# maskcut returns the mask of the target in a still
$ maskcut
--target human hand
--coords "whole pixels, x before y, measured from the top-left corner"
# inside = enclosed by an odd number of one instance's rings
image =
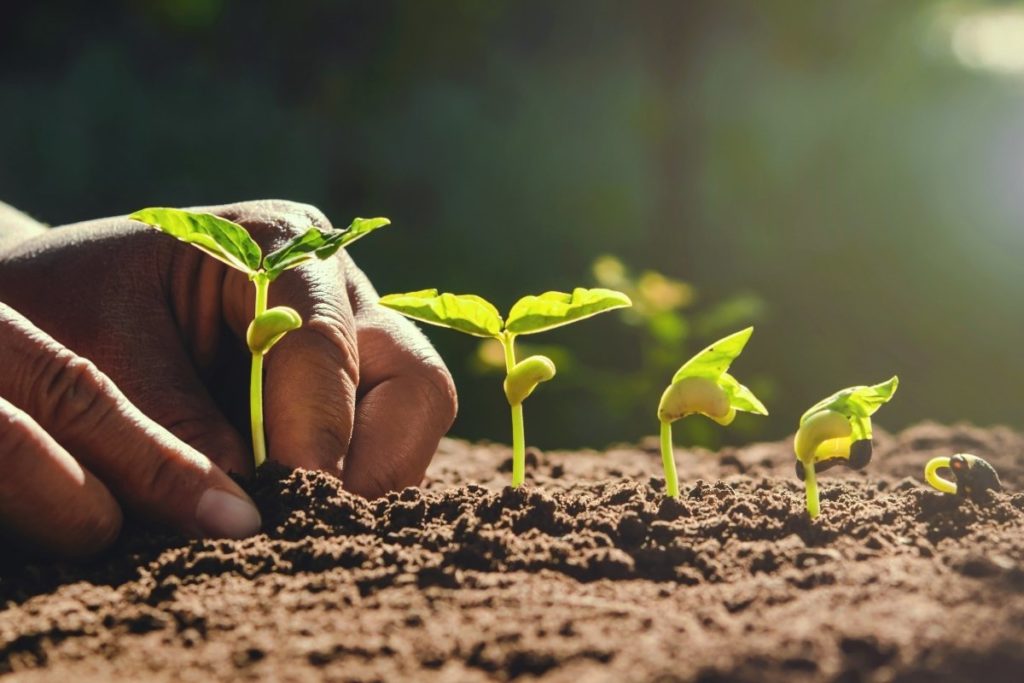
[[[94,361],[140,410],[226,470],[249,471],[251,459],[245,432],[248,357],[243,338],[255,304],[252,287],[245,277],[194,249],[120,216],[61,228],[24,241],[0,256],[0,299],[15,306],[62,343]],[[313,262],[281,276],[272,289],[269,304],[294,307],[303,317],[304,326],[286,336],[266,358],[265,415],[269,456],[287,465],[322,469],[341,475],[347,489],[371,497],[420,481],[440,439],[455,418],[456,398],[450,375],[424,336],[406,320],[376,305],[378,297],[369,281],[343,252],[328,261]],[[267,252],[312,224],[329,229],[329,221],[314,207],[288,202],[264,200],[204,209],[244,225]]]
[[[6,365],[0,375],[0,517],[0,530],[44,551],[63,556],[81,556],[93,553],[112,543],[121,528],[122,512],[118,500],[130,509],[187,534],[218,537],[244,537],[257,532],[261,524],[258,512],[244,492],[210,461],[142,414],[97,367],[55,341],[10,307],[0,303],[0,356]]]

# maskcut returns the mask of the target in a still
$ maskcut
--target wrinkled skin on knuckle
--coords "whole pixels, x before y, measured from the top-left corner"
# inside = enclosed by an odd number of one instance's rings
[[[360,377],[359,364],[359,349],[356,335],[351,325],[347,325],[340,321],[338,315],[315,315],[305,322],[304,329],[310,333],[317,335],[325,341],[328,347],[335,350],[332,358],[323,360],[328,361],[321,365],[325,368],[335,368],[340,371],[353,390],[358,386]],[[282,340],[282,345],[289,339]]]
[[[114,218],[79,224],[52,230],[23,245],[31,256],[15,256],[11,262],[0,264],[0,298],[13,306],[36,326],[59,342],[70,346],[112,375],[131,376],[135,358],[130,349],[139,343],[140,333],[152,329],[162,313],[162,303],[169,299],[168,289],[173,266],[181,249],[178,242],[140,224],[134,224],[125,218]],[[68,286],[68,282],[87,283],[86,287]]]
[[[355,264],[348,253],[341,250],[338,261],[346,280],[350,299],[354,308],[360,312],[358,323],[358,339],[361,365],[375,369],[377,375],[410,376],[424,391],[425,404],[446,432],[454,421],[458,410],[457,390],[450,372],[426,336],[410,321],[398,314],[379,307],[377,292],[363,272]],[[360,392],[364,394],[367,388],[360,387]]]
[[[329,417],[332,424],[342,424],[351,420],[355,410],[356,398],[360,381],[359,358],[355,336],[349,326],[339,324],[335,319],[316,316],[309,320],[303,330],[324,340],[324,348],[331,349],[329,353],[322,354],[316,363],[310,365],[311,372],[324,374],[323,381],[312,381],[308,387],[295,387],[304,391],[320,392],[311,397]],[[343,387],[340,395],[331,391],[336,385],[331,375],[336,375]],[[347,451],[348,445],[339,438],[337,446],[339,454]],[[281,344],[282,348],[290,339],[286,337]]]
[[[378,375],[408,378],[424,390],[427,405],[450,426],[457,412],[458,402],[456,387],[450,372],[434,348],[422,333],[404,319],[378,316],[372,322],[363,324],[359,331],[360,356],[365,367],[373,367]]]
[[[286,335],[268,355],[268,436],[274,444],[292,440],[297,435],[309,435],[311,417],[308,410],[316,410],[315,423],[322,426],[331,425],[316,432],[323,453],[335,453],[337,459],[330,462],[330,467],[339,468],[342,457],[348,450],[360,373],[357,341],[344,295],[337,295],[337,285],[332,289],[318,289],[324,284],[317,275],[323,264],[312,264],[307,272],[292,271],[297,277],[284,293],[294,295],[283,299],[291,304],[306,291],[310,296],[299,310],[311,310],[301,328]],[[288,368],[301,374],[281,375],[281,368]],[[307,411],[295,410],[296,405],[307,406]]]
[[[50,355],[36,378],[32,394],[36,406],[33,412],[43,422],[56,428],[73,426],[87,431],[101,423],[115,406],[115,402],[111,397],[116,392],[111,381],[99,371],[95,364],[66,350],[62,349]]]
[[[354,412],[359,382],[358,360],[350,349],[348,344],[336,346],[338,350],[334,358],[323,358],[322,362],[313,367],[312,371],[321,375],[323,381],[312,382],[313,400],[330,418],[329,423],[336,424],[351,421]],[[333,390],[336,384],[332,379],[340,379],[341,389],[340,395]],[[341,444],[343,450],[347,449],[347,444]]]
[[[356,264],[346,249],[341,249],[335,256],[340,271],[344,277],[348,294],[353,308],[362,312],[374,311],[373,317],[379,317],[376,312],[385,313],[392,313],[386,309],[381,309],[377,306],[379,298],[378,293],[367,276]],[[407,322],[400,315],[394,314],[393,319]]]
[[[443,365],[429,364],[421,364],[415,367],[410,367],[406,372],[409,390],[415,399],[415,404],[422,407],[431,416],[431,423],[443,434],[450,428],[456,417],[458,408],[458,399],[453,379],[447,369]]]
[[[187,497],[189,493],[197,484],[195,473],[191,468],[182,466],[183,462],[168,454],[150,458],[133,469],[135,481],[121,482],[119,488],[131,486],[138,498],[144,501],[151,501],[155,505],[163,505],[168,501]],[[150,513],[156,515],[159,511],[154,508]]]

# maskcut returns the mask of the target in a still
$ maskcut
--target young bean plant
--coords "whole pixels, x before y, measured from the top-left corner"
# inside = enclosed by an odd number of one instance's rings
[[[731,424],[738,411],[768,416],[768,411],[752,392],[727,372],[732,362],[739,356],[752,334],[754,328],[750,327],[715,342],[694,356],[677,371],[661,398],[657,413],[660,424],[661,450],[666,482],[666,494],[674,499],[680,495],[672,442],[672,424],[675,420],[694,414],[701,414],[724,426]]]
[[[261,466],[266,459],[266,450],[263,415],[263,359],[270,349],[289,332],[302,326],[302,319],[298,312],[287,306],[267,307],[269,287],[282,273],[310,261],[327,259],[339,250],[373,231],[390,223],[388,218],[356,218],[346,230],[323,230],[314,226],[286,242],[279,248],[265,255],[246,229],[241,225],[208,213],[195,213],[173,208],[148,208],[133,213],[130,218],[158,229],[197,248],[228,266],[246,274],[255,287],[255,312],[247,330],[246,341],[252,356],[250,383],[250,416],[255,467]]]
[[[383,296],[380,301],[382,305],[415,320],[456,330],[473,336],[496,339],[504,349],[506,372],[504,391],[511,408],[513,453],[512,487],[517,488],[523,483],[525,474],[525,436],[522,403],[535,389],[539,383],[552,379],[557,371],[554,362],[546,356],[536,355],[517,361],[514,346],[517,336],[548,331],[611,310],[633,305],[628,296],[615,290],[577,288],[571,293],[551,291],[537,296],[525,296],[514,304],[505,320],[491,303],[476,295],[441,293],[433,289]]]
[[[898,386],[898,377],[894,376],[886,382],[871,386],[856,386],[841,390],[817,403],[802,415],[794,443],[797,476],[805,482],[807,509],[812,520],[819,515],[820,508],[816,474],[838,465],[844,465],[853,469],[862,469],[869,464],[872,454],[872,434],[871,415],[892,398]]]
[[[960,453],[949,457],[937,457],[930,460],[925,466],[925,478],[928,483],[941,492],[957,496],[962,499],[969,498],[977,503],[986,503],[988,499],[988,491],[1000,491],[1002,486],[995,468],[982,458],[971,454]],[[948,480],[938,475],[940,469],[948,469],[953,473],[955,481]]]

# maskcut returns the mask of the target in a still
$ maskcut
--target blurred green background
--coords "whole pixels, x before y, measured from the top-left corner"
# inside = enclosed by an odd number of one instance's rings
[[[711,444],[788,435],[805,406],[840,387],[901,376],[900,392],[878,421],[891,429],[925,418],[1022,425],[1019,395],[1024,384],[1021,262],[1024,242],[1024,14],[1019,3],[851,0],[795,2],[546,0],[340,1],[125,0],[121,2],[11,3],[0,26],[0,198],[52,224],[123,213],[151,204],[188,205],[277,196],[317,204],[340,226],[356,215],[390,215],[395,225],[352,250],[382,293],[430,287],[481,294],[505,309],[521,294],[619,280],[643,301],[641,310],[599,318],[534,339],[559,359],[561,374],[526,403],[528,442],[542,446],[599,446],[655,433],[654,411],[662,386],[685,358],[718,336],[753,322],[758,331],[734,371],[770,405],[770,419],[742,417],[729,432],[695,418],[678,427],[679,439]],[[488,348],[450,331],[430,330],[458,382],[462,405],[455,435],[508,441],[508,415],[498,376],[488,371]]]

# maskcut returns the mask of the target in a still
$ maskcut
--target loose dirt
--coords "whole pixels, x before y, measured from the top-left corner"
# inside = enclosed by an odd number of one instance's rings
[[[1024,437],[1009,430],[922,424],[894,436],[877,432],[874,462],[863,472],[832,470],[822,475],[822,518],[808,520],[789,441],[719,452],[677,451],[684,491],[678,502],[664,499],[656,442],[602,452],[529,452],[528,483],[520,492],[506,488],[511,453],[503,446],[444,440],[424,485],[371,502],[349,495],[328,475],[269,467],[249,487],[263,510],[265,534],[241,542],[188,540],[142,527],[128,528],[116,548],[86,566],[35,562],[14,555],[0,559],[0,673],[24,681],[111,680],[551,681],[1021,681],[1024,670],[1024,493]],[[999,470],[1005,489],[982,505],[933,492],[920,479],[927,459],[961,451],[983,456]]]

